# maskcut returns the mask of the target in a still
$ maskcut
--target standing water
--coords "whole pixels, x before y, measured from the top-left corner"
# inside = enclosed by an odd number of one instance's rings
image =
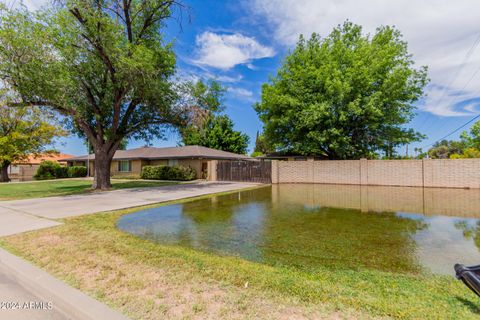
[[[415,188],[306,184],[281,184],[188,202],[143,210],[122,217],[118,222],[118,227],[122,230],[162,244],[177,245],[217,254],[237,256],[249,260],[272,265],[290,266],[314,272],[320,267],[328,267],[354,269],[365,268],[405,273],[432,272],[453,275],[453,265],[458,262],[466,264],[480,264],[480,190]]]

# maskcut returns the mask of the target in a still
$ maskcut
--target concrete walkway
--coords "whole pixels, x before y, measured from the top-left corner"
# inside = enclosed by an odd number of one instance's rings
[[[52,227],[61,224],[56,219],[157,203],[167,201],[235,190],[260,185],[251,183],[209,182],[175,185],[150,188],[128,189],[69,196],[10,201],[0,201],[0,237],[38,229]],[[70,319],[80,320],[87,319],[106,319],[119,320],[127,318],[94,299],[56,279],[50,275],[2,249],[0,249],[0,319],[26,320],[47,319],[57,320]],[[11,302],[6,308],[2,308],[1,303]],[[18,306],[22,307],[21,311]]]

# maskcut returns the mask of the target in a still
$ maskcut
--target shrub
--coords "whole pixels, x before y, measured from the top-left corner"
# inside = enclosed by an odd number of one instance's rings
[[[69,178],[82,177],[86,177],[87,175],[87,168],[84,166],[70,166],[72,167],[67,167],[68,175]]]
[[[69,176],[69,171],[67,167],[58,165],[60,166],[55,168],[55,177],[56,179],[63,178],[68,178]]]
[[[56,177],[57,171],[61,170],[61,165],[54,161],[42,161],[35,175],[34,174],[34,178],[38,180],[42,180],[55,179]]]
[[[190,167],[178,166],[145,166],[142,168],[141,179],[162,180],[174,180],[187,181],[192,180],[196,178],[196,170]]]
[[[87,175],[87,171],[86,167],[82,166],[77,166],[69,167],[61,166],[58,162],[52,161],[42,161],[34,177],[37,180],[59,179],[61,178],[84,177]]]

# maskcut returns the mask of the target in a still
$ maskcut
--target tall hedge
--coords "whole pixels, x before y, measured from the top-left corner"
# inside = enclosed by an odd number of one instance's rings
[[[159,166],[145,166],[142,168],[141,177],[142,179],[161,180],[172,180],[185,181],[194,180],[196,177],[196,170],[190,167],[178,166],[167,166],[161,165]]]

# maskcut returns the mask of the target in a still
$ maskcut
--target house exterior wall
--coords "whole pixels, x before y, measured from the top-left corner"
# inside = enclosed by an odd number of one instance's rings
[[[206,164],[207,160],[193,159],[186,159],[184,160],[179,160],[178,164],[181,166],[188,167],[195,169],[197,177],[197,179],[199,179],[203,178],[202,173],[202,163],[205,162]]]
[[[38,164],[31,164],[33,165],[27,164],[19,164],[21,165],[17,165],[17,172],[15,173],[9,173],[9,178],[13,181],[30,181],[34,180],[34,176],[39,166]]]
[[[119,161],[115,160],[114,159],[111,163],[110,172],[111,170],[111,175],[120,176],[125,175],[123,176],[134,175],[140,175],[141,173],[142,167],[148,162],[141,160],[128,160],[131,161],[131,171],[127,172],[119,172],[118,167]]]
[[[155,166],[164,165],[168,165],[168,160],[150,160],[147,165]]]
[[[163,160],[131,160],[131,172],[122,172],[118,171],[118,160],[112,160],[110,169],[112,176],[119,176],[140,175],[143,167],[148,165],[153,166],[168,165],[169,163],[168,159]],[[205,169],[205,175],[207,175],[209,164],[212,160],[190,159],[178,159],[178,165],[180,166],[191,167],[196,170],[197,176],[196,178],[198,179],[205,178],[201,169]],[[89,176],[94,177],[94,168],[95,164],[93,159],[90,162],[90,172]],[[77,165],[86,165],[84,162],[75,161],[77,162],[70,162],[68,166]]]
[[[283,161],[273,160],[272,165],[272,183],[313,183],[336,184],[369,185],[392,186],[425,187],[470,188],[480,188],[480,159],[448,159],[444,160],[438,159],[406,160],[370,160],[362,159],[360,160],[328,161]]]

